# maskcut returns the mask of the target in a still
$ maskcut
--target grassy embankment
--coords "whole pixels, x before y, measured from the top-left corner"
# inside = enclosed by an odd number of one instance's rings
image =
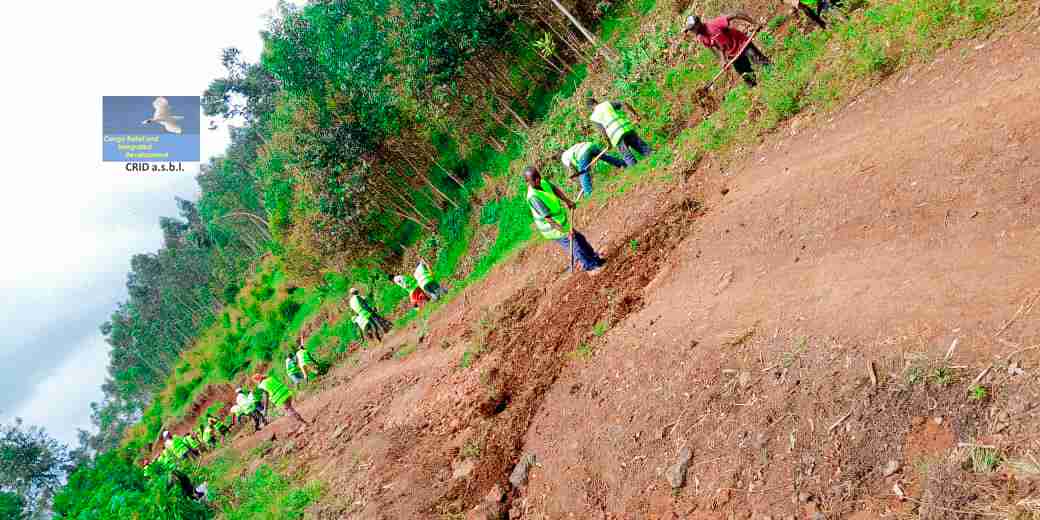
[[[550,177],[573,192],[577,186],[564,181],[561,168],[547,159],[553,152],[595,135],[585,124],[584,100],[590,93],[601,99],[624,99],[641,114],[640,131],[657,152],[636,167],[616,173],[600,165],[596,199],[619,196],[639,181],[669,182],[690,171],[706,156],[736,157],[794,115],[827,113],[906,64],[923,59],[961,39],[974,37],[992,29],[1000,19],[1017,9],[1018,3],[993,0],[915,0],[858,2],[847,18],[833,17],[828,31],[811,30],[811,25],[782,15],[771,18],[758,41],[775,65],[760,75],[760,87],[751,90],[732,78],[714,91],[718,98],[695,104],[696,91],[719,70],[713,56],[688,40],[675,47],[683,18],[692,9],[714,15],[723,6],[717,1],[698,2],[678,15],[670,1],[633,0],[613,9],[599,26],[600,36],[619,52],[622,59],[590,74],[583,64],[553,90],[532,89],[531,115],[538,116],[529,133],[511,132],[505,153],[483,152],[461,157],[454,142],[439,146],[442,153],[466,164],[470,172],[487,172],[489,176],[472,175],[466,189],[484,203],[447,214],[437,235],[417,236],[412,247],[429,258],[436,251],[435,271],[452,289],[450,297],[475,282],[533,238],[523,188],[516,175],[528,163],[544,164]],[[361,266],[347,273],[330,273],[320,288],[290,288],[275,258],[263,263],[235,301],[185,358],[134,434],[137,438],[153,436],[162,422],[179,416],[206,385],[230,381],[278,357],[294,343],[303,327],[309,330],[308,346],[327,360],[339,359],[356,336],[347,313],[342,313],[346,288],[356,284],[373,293],[380,310],[392,314],[406,295],[390,283],[381,265]],[[219,482],[222,475],[241,475],[244,456],[225,453],[226,461],[204,470]],[[316,496],[319,488],[312,484],[304,492],[286,483],[261,508],[301,495]],[[436,303],[419,312],[399,312],[398,325],[427,318],[440,306]],[[261,467],[240,484],[281,477]],[[227,486],[243,497],[251,494],[230,480]],[[772,1],[760,9],[748,8],[758,16],[776,7]],[[718,108],[703,118],[703,107],[715,104]]]

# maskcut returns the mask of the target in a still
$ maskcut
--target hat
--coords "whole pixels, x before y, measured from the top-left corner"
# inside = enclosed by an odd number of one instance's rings
[[[238,387],[237,389],[236,387],[236,393],[244,393],[244,391],[242,387]]]
[[[351,287],[349,293],[352,294],[358,294],[359,292],[359,290],[355,287]]]
[[[163,438],[169,438],[171,434],[170,433],[168,430],[164,430],[162,434]]]
[[[686,25],[683,32],[688,32],[693,30],[697,26],[701,25],[702,22],[699,16],[694,15],[690,15],[686,20]]]
[[[402,275],[398,275],[393,278],[394,282],[399,285],[403,285],[404,283],[404,278]]]

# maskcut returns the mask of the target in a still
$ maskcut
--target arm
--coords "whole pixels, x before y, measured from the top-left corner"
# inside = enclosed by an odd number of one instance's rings
[[[642,118],[641,113],[637,112],[627,101],[623,103],[625,108],[631,113],[641,120]]]
[[[575,204],[572,200],[568,198],[566,194],[561,191],[555,184],[551,184],[555,195],[559,198],[564,201],[565,205],[570,209],[575,209]]]

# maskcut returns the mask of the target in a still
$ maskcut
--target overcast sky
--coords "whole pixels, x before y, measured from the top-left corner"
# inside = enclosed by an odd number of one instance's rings
[[[126,297],[125,282],[131,254],[155,251],[162,241],[157,218],[176,215],[174,197],[197,200],[196,163],[181,174],[131,174],[112,164],[102,164],[101,101],[104,95],[200,95],[211,79],[222,75],[221,50],[229,46],[240,47],[246,60],[256,61],[261,49],[260,31],[275,0],[240,0],[163,2],[143,0],[102,2],[12,2],[4,7],[6,23],[0,34],[7,74],[0,84],[6,125],[3,135],[6,195],[0,206],[0,232],[4,245],[0,265],[0,423],[17,416],[43,427],[63,441],[74,444],[77,428],[89,429],[89,402],[100,400],[108,350],[97,328]],[[221,153],[227,142],[226,127],[209,132],[203,119],[202,158]]]

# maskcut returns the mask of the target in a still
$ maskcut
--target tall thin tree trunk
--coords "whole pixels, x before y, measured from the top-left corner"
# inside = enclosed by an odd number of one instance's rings
[[[558,0],[550,0],[571,22],[585,37],[596,49],[600,50],[607,59],[613,62],[618,60],[616,53],[610,48],[602,43],[577,20]]]

